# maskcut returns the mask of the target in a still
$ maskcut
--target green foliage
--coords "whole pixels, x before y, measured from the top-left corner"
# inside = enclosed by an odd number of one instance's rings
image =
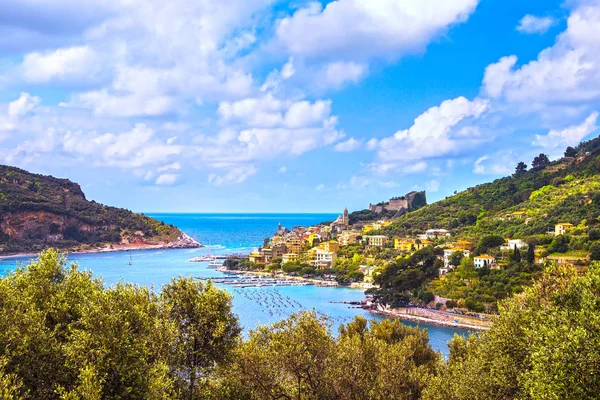
[[[398,260],[385,267],[381,273],[376,276],[375,281],[380,287],[376,289],[370,289],[368,292],[377,300],[395,307],[406,305],[410,300],[411,292],[422,287],[424,283],[430,280],[438,275],[438,269],[443,265],[439,257],[441,250],[429,247],[418,251],[408,258]]]
[[[341,327],[339,336],[334,337],[328,329],[329,322],[313,313],[303,312],[270,326],[263,326],[250,333],[249,339],[240,348],[236,355],[234,364],[217,380],[212,391],[218,393],[217,399],[338,399],[342,400],[363,399],[383,400],[392,399],[418,399],[429,379],[437,370],[440,360],[439,355],[430,348],[426,331],[405,326],[402,322],[387,320],[368,323],[363,317],[356,317],[354,321]]]
[[[120,243],[123,236],[132,238],[139,234],[148,240],[173,241],[181,232],[176,228],[140,214],[135,214],[128,210],[106,206],[86,199],[79,185],[66,179],[60,179],[49,176],[34,174],[17,168],[0,165],[0,224],[5,223],[8,217],[14,218],[23,213],[44,213],[48,218],[39,218],[40,224],[28,224],[17,238],[0,233],[0,246],[6,252],[13,252],[39,250],[48,247],[71,248],[82,245],[101,246],[99,245]],[[13,228],[19,225],[14,219],[11,224]],[[54,238],[58,233],[59,239]],[[27,214],[22,217],[28,219]]]
[[[231,297],[222,290],[186,279],[175,280],[157,294],[148,288],[127,284],[106,287],[89,272],[78,270],[75,265],[67,266],[64,257],[53,249],[40,254],[39,259],[0,280],[0,393],[2,398],[63,399],[106,399],[178,398],[199,392],[214,368],[229,361],[232,349],[237,345],[240,331],[237,320],[231,313]]]
[[[423,398],[432,400],[453,399],[595,399],[600,391],[600,356],[598,352],[600,339],[600,264],[594,263],[584,277],[579,277],[576,271],[563,267],[550,267],[537,282],[523,293],[503,303],[499,318],[490,331],[478,337],[472,336],[467,339],[456,337],[450,345],[451,354],[448,364],[443,367],[440,374],[433,378],[424,393]]]

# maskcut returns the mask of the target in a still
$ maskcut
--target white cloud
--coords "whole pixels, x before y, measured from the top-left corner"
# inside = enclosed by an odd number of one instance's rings
[[[504,175],[508,175],[512,173],[517,162],[512,151],[502,151],[491,155],[487,154],[480,157],[475,161],[473,168],[473,173],[478,174],[485,174],[499,176]]]
[[[315,187],[315,191],[323,191],[325,189],[325,185],[321,183],[322,184],[320,184]]]
[[[372,57],[395,59],[409,53],[422,51],[429,42],[446,31],[450,25],[464,22],[476,8],[479,0],[406,0],[402,1],[392,0],[339,0],[328,3],[324,9],[319,2],[313,2],[295,12],[292,16],[284,18],[278,22],[276,33],[278,42],[292,54],[307,57],[337,57],[349,60],[362,60]]]
[[[166,173],[167,174],[163,174],[159,175],[155,182],[157,185],[161,185],[165,186],[174,185],[177,181],[179,176],[178,174]]]
[[[419,173],[426,171],[428,167],[428,163],[423,161],[421,161],[406,166],[403,168],[403,172],[408,174]]]
[[[325,88],[339,88],[348,83],[357,83],[368,72],[368,66],[364,64],[360,64],[353,62],[348,62],[338,61],[336,62],[328,63],[323,67],[316,74],[319,85]]]
[[[566,31],[559,35],[556,44],[540,52],[537,59],[521,66],[517,66],[517,56],[502,57],[497,63],[489,65],[486,69],[483,84],[484,91],[492,98],[503,100],[519,108],[516,109],[540,110],[550,105],[557,105],[562,112],[569,112],[569,104],[579,108],[582,102],[597,102],[600,98],[600,3],[594,1],[589,3],[585,2],[574,9],[568,19]]]
[[[93,52],[88,46],[76,46],[78,47],[63,48],[50,52],[43,53],[35,52],[25,55],[21,68],[24,79],[28,82],[39,83],[49,82],[54,79],[81,78],[89,78],[101,67]]]
[[[283,166],[279,168],[278,173],[281,174],[286,174],[287,172],[287,168],[284,166]]]
[[[8,118],[18,118],[23,116],[34,109],[42,100],[36,96],[32,96],[28,93],[22,92],[19,98],[9,103],[8,108]]]
[[[250,177],[256,174],[257,170],[253,165],[248,165],[246,166],[235,167],[229,170],[226,174],[222,175],[217,174],[213,173],[209,175],[208,179],[209,183],[215,186],[219,186],[230,183],[239,183],[243,182]]]
[[[598,129],[597,121],[599,116],[599,112],[594,112],[586,118],[584,122],[578,125],[571,126],[561,130],[551,130],[546,136],[538,135],[532,144],[547,148],[564,148],[564,147],[577,145],[584,138]]]
[[[354,139],[356,138],[351,138],[347,140],[346,141],[337,143],[334,147],[334,150],[338,152],[349,152],[357,150],[361,148],[363,143],[359,140]]]
[[[517,26],[517,30],[522,33],[531,34],[535,33],[540,34],[546,33],[552,26],[556,25],[557,21],[553,18],[548,16],[542,17],[527,14],[519,21],[519,25]]]
[[[62,141],[62,150],[67,153],[89,157],[96,163],[100,165],[118,166],[124,168],[138,168],[150,165],[159,165],[167,163],[182,152],[182,146],[168,145],[158,139],[154,138],[155,131],[144,124],[136,124],[134,128],[128,131],[117,134],[109,133],[98,134],[94,132],[84,133],[80,131],[66,133]],[[170,167],[176,166],[178,164],[171,164]]]
[[[157,168],[157,171],[162,172],[172,170],[181,170],[181,164],[178,162],[173,162],[173,163]]]
[[[454,153],[460,153],[485,140],[478,135],[465,136],[465,128],[470,123],[480,118],[491,107],[488,100],[477,98],[471,101],[463,97],[459,97],[455,99],[442,102],[440,106],[432,107],[414,120],[414,124],[408,129],[398,131],[391,137],[381,139],[378,143],[377,157],[381,164],[394,164],[402,161],[426,159]]]

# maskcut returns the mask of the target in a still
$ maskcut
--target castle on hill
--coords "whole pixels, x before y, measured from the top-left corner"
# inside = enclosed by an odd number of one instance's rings
[[[393,211],[398,212],[404,210],[406,211],[421,207],[426,204],[426,192],[424,191],[419,192],[415,191],[412,191],[403,196],[391,198],[388,202],[384,202],[376,204],[369,204],[369,210],[379,214],[385,211]]]

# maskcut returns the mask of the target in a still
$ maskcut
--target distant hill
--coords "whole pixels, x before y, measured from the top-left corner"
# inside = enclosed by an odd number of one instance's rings
[[[122,249],[138,247],[199,247],[197,243],[174,226],[165,224],[142,214],[137,214],[125,209],[107,206],[88,200],[78,184],[69,180],[31,173],[18,168],[0,165],[0,254],[7,253],[37,251],[49,247],[76,250],[90,250],[104,248]]]
[[[457,236],[476,238],[485,234],[497,234],[506,237],[522,237],[530,235],[543,234],[556,223],[567,222],[577,225],[584,221],[590,226],[598,225],[600,213],[600,138],[581,143],[577,148],[569,150],[571,157],[566,157],[529,170],[516,172],[510,176],[470,188],[447,198],[395,219],[392,224],[385,229],[384,233],[392,235],[401,235],[418,233],[430,228],[441,228],[451,230]]]

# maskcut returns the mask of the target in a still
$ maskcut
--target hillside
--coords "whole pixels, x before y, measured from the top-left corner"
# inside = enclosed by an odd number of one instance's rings
[[[31,173],[14,167],[0,165],[0,254],[35,251],[50,247],[75,250],[91,250],[103,248],[166,247],[199,247],[197,243],[174,226],[168,225],[141,214],[137,214],[128,210],[107,206],[88,200],[78,184],[69,180]]]
[[[415,252],[400,251],[399,257],[387,265],[374,280],[381,287],[370,291],[381,302],[394,306],[416,303],[428,304],[434,301],[434,297],[449,300],[443,305],[449,308],[457,307],[477,312],[497,312],[497,301],[519,292],[529,285],[551,264],[565,264],[575,266],[582,272],[595,260],[600,260],[600,137],[565,150],[565,157],[552,162],[543,153],[534,159],[530,171],[524,163],[519,163],[513,175],[474,187],[395,219],[379,232],[389,237],[414,238],[428,229],[447,229],[450,236],[433,239],[432,245]],[[483,257],[492,264],[475,267],[476,257]],[[438,261],[423,263],[427,259],[433,260],[436,256]],[[508,239],[514,244],[507,247]]]
[[[588,142],[581,143],[576,149],[577,153],[575,157],[564,157],[545,166],[519,172],[507,177],[474,187],[395,219],[391,225],[386,228],[384,233],[394,235],[418,233],[431,228],[439,228],[451,230],[455,236],[476,240],[480,235],[493,234],[516,238],[544,233],[556,223],[568,222],[577,225],[585,221],[590,226],[598,224],[597,218],[600,214],[600,137]]]

